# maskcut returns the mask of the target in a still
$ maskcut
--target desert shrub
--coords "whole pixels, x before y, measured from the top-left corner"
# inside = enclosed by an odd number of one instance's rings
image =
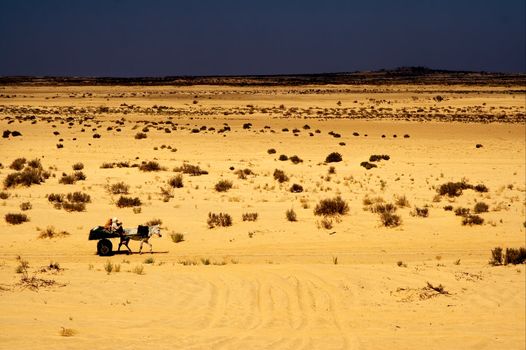
[[[347,203],[339,196],[327,199],[321,200],[316,206],[314,210],[314,214],[317,215],[331,216],[332,215],[345,215],[349,211],[349,207]]]
[[[92,137],[95,139],[101,138],[101,135],[96,133],[95,134],[94,133]]]
[[[135,139],[139,139],[138,140],[147,138],[147,134],[142,132],[138,132],[134,137]]]
[[[274,179],[281,183],[288,181],[289,179],[288,177],[283,170],[275,169],[274,173],[273,174]]]
[[[13,160],[9,167],[11,169],[19,171],[23,169],[26,163],[26,159],[24,158],[18,158],[14,160]]]
[[[404,207],[409,207],[410,205],[410,204],[406,196],[404,195],[400,195],[402,196],[396,196],[395,200],[395,204],[399,207],[401,208]]]
[[[144,266],[142,265],[137,265],[133,268],[132,272],[139,275],[143,275],[144,273]]]
[[[0,194],[0,199],[5,200],[9,198],[10,194],[7,192],[1,191]]]
[[[115,167],[115,163],[108,162],[104,162],[100,167],[100,168],[105,169],[110,169]]]
[[[421,217],[425,217],[424,218],[429,216],[429,212],[428,208],[423,208],[415,207],[413,212],[412,213],[413,216]]]
[[[293,184],[290,189],[291,192],[294,193],[299,193],[303,192],[303,187],[301,185],[297,184]]]
[[[141,200],[137,197],[133,198],[133,197],[120,196],[120,197],[117,202],[116,205],[121,208],[124,207],[132,207],[141,206],[142,204]]]
[[[24,202],[20,204],[20,208],[22,211],[26,211],[32,209],[32,204],[29,202]]]
[[[296,155],[294,155],[289,158],[289,159],[293,164],[297,164],[303,162],[303,160]]]
[[[376,168],[377,166],[378,165],[374,164],[364,161],[365,162],[361,162],[360,165],[361,166],[367,169],[368,170],[373,169],[371,168]]]
[[[48,178],[50,174],[40,168],[36,169],[27,166],[24,170],[8,174],[4,180],[4,184],[5,188],[9,188],[14,187],[18,185],[22,185],[28,187],[34,184],[39,184],[43,182]]]
[[[401,223],[401,219],[399,215],[395,214],[392,212],[384,212],[380,213],[380,220],[383,226],[388,227],[396,227],[400,225]]]
[[[170,237],[172,241],[172,242],[177,243],[184,241],[184,234],[180,233],[172,233],[171,232]]]
[[[177,167],[172,171],[177,172],[181,172],[184,174],[188,174],[192,176],[196,176],[209,174],[208,173],[208,171],[202,170],[199,166],[193,165],[187,163],[183,163],[181,167]]]
[[[325,161],[326,163],[337,162],[341,162],[342,160],[342,156],[340,153],[336,152],[332,152],[326,157]]]
[[[58,231],[52,226],[48,226],[47,228],[41,231],[40,232],[38,236],[39,239],[48,239],[65,237],[70,235],[71,234],[65,231]]]
[[[464,217],[470,214],[470,209],[468,208],[457,207],[454,211],[455,215],[458,216],[462,216]]]
[[[63,176],[59,179],[59,183],[62,184],[74,184],[76,183],[76,179],[74,175],[73,174],[67,175],[68,174],[63,174]]]
[[[162,170],[162,169],[158,162],[154,161],[147,161],[149,162],[144,162],[139,166],[139,170],[147,172],[155,171],[159,171]]]
[[[220,213],[218,214],[209,212],[207,222],[209,228],[220,227],[227,227],[232,225],[232,217],[228,214],[224,213]]]
[[[240,179],[245,179],[248,177],[246,176],[252,175],[254,174],[251,169],[247,168],[243,169],[239,169],[235,171],[235,173],[238,177]]]
[[[258,217],[258,213],[254,212],[252,213],[246,213],[242,214],[242,220],[245,221],[256,221]]]
[[[84,169],[84,167],[83,163],[79,162],[74,164],[73,163],[72,169],[75,171],[79,171]]]
[[[280,155],[278,159],[281,161],[286,161],[288,160],[288,156],[283,154],[281,155]]]
[[[68,193],[66,196],[67,201],[74,203],[90,203],[91,201],[90,195],[88,194],[77,191],[78,192]]]
[[[21,224],[30,220],[29,219],[27,216],[27,215],[20,213],[9,213],[5,215],[5,221],[10,224],[15,225]]]
[[[491,252],[492,256],[490,262],[489,260],[489,264],[496,266],[498,265],[502,265],[503,259],[502,253],[503,249],[500,247],[495,247],[495,248],[491,250]]]
[[[371,212],[379,214],[384,213],[393,213],[397,211],[397,207],[391,203],[386,203],[384,204],[380,202],[377,202],[375,205],[370,208],[370,210]]]
[[[473,189],[478,192],[483,193],[488,192],[488,188],[484,185],[482,184],[478,184],[474,186]]]
[[[442,195],[442,196],[446,195],[450,197],[455,197],[460,196],[465,189],[470,189],[474,187],[463,181],[461,182],[448,182],[441,185],[439,187],[437,190],[438,194]]]
[[[181,188],[184,186],[183,183],[183,178],[182,174],[175,175],[177,176],[172,177],[168,180],[168,184],[173,188]]]
[[[62,194],[58,194],[53,193],[49,194],[48,193],[47,199],[48,197],[48,201],[53,202],[62,203],[64,201],[64,197],[66,197]]]
[[[250,129],[252,126],[252,124],[250,123],[244,123],[243,125],[243,129]]]
[[[475,213],[479,213],[488,212],[489,208],[489,207],[486,203],[482,202],[477,202],[474,207],[474,211]]]
[[[481,217],[477,215],[474,215],[470,214],[466,216],[465,215],[462,221],[462,225],[470,225],[468,226],[477,225],[482,225],[484,221],[485,220]]]
[[[233,184],[232,181],[222,179],[217,183],[215,185],[215,190],[218,192],[225,192],[232,188]]]
[[[447,205],[442,208],[446,211],[451,211],[453,210],[453,206],[451,205]]]
[[[390,158],[390,156],[388,155],[371,155],[369,159],[369,162],[378,162],[382,160],[389,160]]]
[[[525,262],[526,260],[526,248],[522,247],[521,247],[517,249],[513,248],[508,248],[506,249],[506,253],[504,259],[504,263],[505,265],[510,264],[521,264]]]
[[[117,182],[119,183],[112,184],[108,186],[108,191],[112,194],[128,194],[129,190],[129,185],[128,185],[123,182]]]
[[[335,174],[336,174],[336,170],[334,166],[330,166],[328,170],[328,174],[332,175]]]
[[[39,159],[37,158],[34,159],[29,161],[28,160],[27,166],[32,168],[35,169],[42,169],[42,165]]]
[[[162,225],[162,220],[157,218],[153,218],[155,219],[152,219],[146,222],[145,225],[146,226]]]
[[[270,154],[275,154],[276,152],[277,151],[273,148],[271,148],[267,150],[267,153]]]
[[[333,227],[333,222],[330,218],[326,217],[323,218],[323,219],[319,221],[319,227],[321,227],[325,229],[332,229]]]
[[[285,214],[286,214],[286,219],[291,222],[296,222],[297,220],[297,216],[294,210],[292,209],[288,209],[290,210],[287,210]]]
[[[85,211],[86,207],[85,203],[79,202],[63,202],[61,206],[62,206],[63,209],[69,212],[74,212],[72,211],[80,212]]]

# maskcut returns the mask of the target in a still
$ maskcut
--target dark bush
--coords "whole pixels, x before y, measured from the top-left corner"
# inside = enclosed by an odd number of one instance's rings
[[[299,193],[303,192],[303,187],[301,185],[297,184],[293,184],[290,189],[291,192],[294,193]]]
[[[66,197],[62,194],[58,194],[52,193],[47,196],[48,197],[48,201],[51,202],[56,203],[60,203],[64,202],[64,197]]]
[[[11,132],[10,130],[4,130],[2,134],[3,139],[4,138],[8,138],[10,136]]]
[[[466,216],[470,214],[470,210],[471,209],[467,208],[457,207],[454,212],[456,216]]]
[[[240,179],[245,179],[250,175],[254,175],[254,174],[251,169],[247,168],[243,169],[239,169],[235,171],[235,173],[238,177]]]
[[[29,221],[27,215],[19,213],[9,213],[5,215],[5,221],[10,224],[15,225],[21,224],[25,222]]]
[[[20,208],[22,211],[26,211],[32,209],[32,204],[29,202],[24,202],[20,204]]]
[[[233,185],[232,181],[226,180],[220,180],[215,186],[215,190],[218,192],[225,192],[232,188]]]
[[[183,163],[182,167],[177,167],[172,171],[177,172],[181,172],[185,174],[190,174],[188,175],[195,176],[204,175],[208,174],[208,171],[202,170],[201,170],[199,166],[192,165],[187,163]]]
[[[473,189],[478,192],[483,193],[488,192],[488,188],[484,185],[483,184],[479,184],[475,186],[474,185]]]
[[[26,163],[26,159],[24,158],[18,158],[14,160],[13,161],[8,168],[19,171],[23,169]]]
[[[97,139],[102,137],[101,136],[101,135],[96,133],[94,135],[93,133],[93,138]]]
[[[276,152],[277,151],[273,148],[269,149],[267,151],[268,154],[275,154]]]
[[[290,209],[286,211],[286,217],[288,221],[292,222],[296,222],[297,220],[297,216],[294,210],[292,209]]]
[[[378,165],[374,164],[364,161],[365,162],[361,162],[360,165],[361,166],[367,169],[368,170],[373,169],[371,168],[376,168],[377,166]]]
[[[443,196],[446,195],[450,197],[455,197],[460,196],[465,189],[470,189],[474,187],[465,182],[447,182],[449,183],[442,184],[437,190],[438,194]]]
[[[1,191],[0,194],[0,199],[5,200],[9,198],[10,194],[7,192]]]
[[[281,155],[280,155],[278,159],[281,161],[286,161],[288,160],[288,156],[283,154]]]
[[[314,214],[317,215],[331,216],[332,215],[345,215],[349,211],[349,207],[347,203],[339,196],[327,199],[321,200],[316,206],[314,210]]]
[[[503,260],[502,251],[503,249],[500,247],[495,247],[495,248],[491,250],[491,252],[492,256],[490,262],[489,260],[489,264],[496,266],[498,265],[502,265]]]
[[[258,213],[254,213],[256,212],[252,213],[246,213],[242,214],[242,220],[245,221],[256,221],[258,217]]]
[[[89,194],[84,193],[77,191],[78,192],[68,193],[66,196],[67,201],[74,203],[89,203],[91,202],[91,198]]]
[[[42,165],[39,159],[35,158],[36,159],[30,160],[27,164],[27,166],[32,168],[35,169],[42,169]]]
[[[325,161],[326,163],[337,162],[341,162],[342,160],[342,156],[340,153],[336,152],[332,152],[326,157]]]
[[[482,202],[477,202],[474,207],[474,211],[475,213],[479,213],[488,212],[489,208],[489,207],[486,203]]]
[[[183,178],[182,174],[179,174],[173,177],[168,180],[168,184],[173,188],[182,188],[183,186]]]
[[[447,205],[442,208],[446,211],[451,211],[453,210],[453,206],[451,205]]]
[[[121,208],[124,207],[130,207],[141,206],[142,204],[139,198],[138,197],[132,198],[133,197],[120,196],[120,197],[117,202],[116,205]]]
[[[289,158],[289,159],[292,163],[297,164],[303,162],[303,160],[296,155],[294,155]]]
[[[369,159],[370,162],[378,162],[382,160],[390,160],[390,156],[388,155],[371,155]]]
[[[424,218],[429,216],[429,212],[428,208],[423,208],[415,207],[414,210],[413,215],[419,217],[424,217]]]
[[[481,217],[477,215],[474,215],[470,214],[466,216],[465,216],[462,221],[462,225],[470,225],[468,226],[477,225],[482,225],[484,221],[485,220]]]
[[[84,168],[84,167],[83,163],[79,162],[80,163],[76,163],[72,166],[73,170],[78,171],[85,169]]]
[[[144,162],[139,166],[139,170],[147,172],[155,171],[159,171],[162,170],[162,169],[158,162],[154,161],[147,161],[149,162]]]
[[[384,212],[380,213],[380,219],[383,226],[388,227],[396,227],[400,225],[401,224],[401,220],[400,216],[395,214],[391,212]]]
[[[135,139],[139,139],[138,140],[147,138],[147,134],[142,132],[138,132],[134,137]]]
[[[65,202],[63,203],[62,204],[62,208],[65,210],[69,212],[74,212],[72,211],[79,212],[85,211],[86,208],[85,203],[79,202],[81,203],[71,202]]]
[[[243,129],[250,129],[252,126],[252,124],[250,123],[244,123],[243,125]]]
[[[232,218],[229,214],[223,213],[216,214],[214,213],[209,212],[207,222],[209,228],[220,227],[227,227],[232,225]]]
[[[108,187],[108,191],[112,194],[128,194],[129,189],[129,185],[128,185],[123,182],[120,182],[113,184]]]
[[[283,170],[275,169],[274,173],[273,174],[274,179],[281,183],[285,182],[289,180],[288,176],[285,174]]]
[[[68,175],[64,174],[59,180],[59,183],[62,184],[75,184],[76,182],[76,177],[72,174]]]
[[[34,169],[27,166],[23,171],[11,173],[4,179],[4,186],[7,188],[14,187],[18,185],[22,185],[28,187],[34,184],[39,184],[45,181],[45,179],[49,177],[49,173],[44,171],[41,169]]]
[[[510,264],[521,264],[525,262],[526,260],[526,248],[522,247],[521,247],[517,249],[513,248],[508,248],[506,249],[506,253],[504,259],[504,263],[505,265]]]

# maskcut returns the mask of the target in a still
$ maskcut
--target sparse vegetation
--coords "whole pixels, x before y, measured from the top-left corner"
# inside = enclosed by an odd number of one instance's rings
[[[482,225],[484,221],[485,220],[481,217],[477,215],[475,215],[469,214],[464,217],[462,221],[462,225],[470,225],[468,226],[477,225]]]
[[[202,170],[199,166],[193,165],[187,163],[183,163],[182,166],[174,168],[173,172],[182,172],[183,174],[187,174],[193,176],[197,176],[204,175],[208,174],[208,171]]]
[[[137,197],[132,197],[120,196],[116,204],[118,208],[129,207],[137,207],[142,205],[142,204],[141,200]]]
[[[144,162],[139,166],[139,170],[146,172],[158,171],[163,170],[163,169],[158,162],[154,161],[146,161],[148,162]]]
[[[139,140],[147,138],[147,134],[142,132],[138,132],[134,137],[135,139]]]
[[[170,237],[172,241],[172,242],[177,243],[184,241],[184,234],[180,233],[172,233],[171,232]]]
[[[293,164],[297,164],[303,162],[303,160],[296,155],[294,155],[289,158],[289,159]]]
[[[258,217],[258,213],[254,212],[250,213],[246,213],[242,214],[242,221],[256,221]]]
[[[27,215],[20,213],[7,213],[9,214],[5,214],[5,221],[10,224],[13,225],[18,225],[29,221],[29,219],[27,216]]]
[[[283,170],[275,169],[274,173],[273,174],[274,179],[281,183],[288,181],[289,179],[288,177]]]
[[[361,162],[360,165],[361,166],[367,169],[368,170],[373,169],[371,168],[375,168],[378,166],[375,164],[371,163],[364,161],[365,162]]]
[[[326,163],[337,162],[341,162],[342,160],[342,156],[340,153],[336,152],[332,152],[326,157],[325,161]]]
[[[415,207],[413,213],[412,211],[411,215],[419,217],[421,217],[425,218],[429,216],[429,212],[428,208],[423,208]]]
[[[293,184],[290,189],[290,192],[295,193],[299,193],[303,192],[303,187],[301,185],[297,184]]]
[[[217,192],[225,192],[232,188],[233,184],[232,181],[222,179],[217,183],[216,183],[214,187]]]
[[[116,195],[117,194],[128,194],[129,192],[129,187],[131,187],[123,182],[117,182],[119,183],[112,184],[108,186],[108,189],[109,193]]]
[[[75,171],[79,171],[84,169],[84,164],[80,162],[73,164],[72,169]]]
[[[296,222],[297,220],[297,216],[294,210],[292,209],[290,209],[286,211],[286,217],[288,221],[292,222]]]
[[[65,237],[70,235],[71,234],[66,231],[58,231],[52,226],[48,226],[45,230],[40,230],[40,232],[38,236],[39,239],[47,239],[60,238]]]
[[[168,184],[173,188],[181,188],[184,186],[183,182],[183,178],[182,174],[177,174],[176,176],[172,177],[168,180]]]
[[[405,195],[400,195],[402,196],[395,196],[395,204],[400,208],[407,207],[411,206],[410,205],[409,201]]]
[[[369,159],[369,162],[378,162],[382,160],[390,160],[390,157],[391,156],[383,154],[385,155],[371,155]]]
[[[232,225],[232,218],[229,214],[223,213],[216,214],[210,212],[208,215],[207,225],[208,223],[209,228],[220,227],[227,227]]]
[[[9,198],[10,194],[7,192],[1,191],[0,194],[0,199],[5,200]]]
[[[32,209],[32,204],[29,202],[23,202],[20,204],[20,208],[22,211],[26,211]]]
[[[479,214],[477,213],[481,213],[488,212],[489,208],[489,207],[486,203],[482,202],[477,202],[474,207],[474,213]]]
[[[337,197],[326,199],[321,200],[316,206],[314,210],[314,214],[317,215],[329,216],[336,215],[344,215],[348,213],[349,207],[347,203],[339,195]]]

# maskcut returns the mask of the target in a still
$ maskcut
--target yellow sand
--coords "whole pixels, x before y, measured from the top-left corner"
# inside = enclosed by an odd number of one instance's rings
[[[420,86],[351,86],[254,88],[201,87],[19,87],[0,87],[0,130],[21,131],[22,137],[0,138],[0,180],[13,171],[8,167],[15,158],[38,159],[54,175],[40,185],[6,189],[11,197],[0,201],[0,349],[524,349],[525,345],[525,265],[489,266],[492,247],[515,248],[525,245],[525,124],[521,123],[483,123],[479,115],[525,120],[524,94],[507,93],[515,88]],[[155,218],[162,219],[163,238],[151,238],[154,254],[96,256],[96,241],[87,241],[89,230],[116,215],[130,228]],[[364,209],[363,197],[381,197],[388,203],[401,195],[406,195],[411,207],[397,209],[403,224],[395,228],[382,227],[378,215]],[[349,203],[349,214],[333,219],[333,228],[325,229],[313,211],[320,200],[338,195]],[[83,213],[55,209],[45,195],[76,191],[88,193],[92,199]],[[210,172],[201,176],[183,175],[184,187],[173,191],[173,197],[165,203],[160,189],[185,160]],[[460,217],[442,208],[447,205],[471,208],[481,200],[490,206],[483,225],[462,226]],[[105,186],[121,181],[130,185],[130,195],[142,200],[141,213],[114,205],[120,195],[110,195]],[[466,189],[461,197],[436,197],[439,184],[464,180],[489,187],[487,194]],[[15,272],[18,255],[29,262],[29,276],[56,281],[55,285],[32,290],[19,283],[22,275]],[[103,162],[139,163],[153,159],[168,170],[144,173],[135,168],[100,169]],[[87,179],[72,185],[58,184],[58,179],[82,161]],[[30,201],[29,222],[16,226],[2,220],[6,213],[21,213],[20,203]],[[209,212],[231,214],[232,227],[209,229],[206,222]],[[149,126],[146,140],[133,138],[146,125],[137,121],[169,121],[179,124],[170,134],[161,130],[170,125]],[[404,107],[413,118],[419,108],[446,116],[419,121],[399,116]],[[388,154],[391,159],[368,171],[359,165],[373,154]],[[39,230],[51,226],[71,234],[64,238],[38,239]],[[118,108],[124,103],[144,108],[140,110],[94,113],[99,106]],[[221,178],[233,181],[233,189],[219,194],[213,187]],[[88,127],[74,121],[70,129],[66,117],[94,116]],[[291,180],[280,185],[273,177],[274,169],[283,169]],[[144,112],[155,105],[177,108],[178,113]],[[428,218],[411,216],[414,207],[429,206]],[[343,162],[323,164],[330,152],[341,152]],[[445,122],[465,110],[472,122]],[[300,156],[302,164],[277,160],[280,154]],[[382,116],[359,119],[361,109],[370,113],[372,105]],[[242,213],[258,212],[257,222],[242,222]],[[256,173],[240,180],[233,171],[247,168]],[[60,263],[61,272],[40,272],[51,262]],[[289,208],[297,212],[298,222],[289,222],[284,215]],[[184,242],[172,243],[170,233],[184,233]],[[354,119],[338,113],[342,108],[355,108]],[[107,261],[120,266],[120,272],[105,272]],[[302,184],[303,193],[290,193],[292,183]],[[215,131],[191,133],[191,128],[214,127]],[[426,288],[428,281],[433,287],[443,286],[447,295]],[[39,114],[38,108],[57,109],[57,114]],[[15,121],[35,114],[37,123]],[[226,122],[232,131],[217,134]],[[140,245],[132,240],[130,246],[136,253]],[[432,100],[437,94],[447,98],[443,102]],[[68,106],[87,110],[66,112]],[[340,139],[328,135],[330,131],[341,134]],[[143,275],[132,272],[143,265]],[[243,124],[251,122],[252,129],[243,129]],[[62,118],[48,122],[41,117]],[[5,117],[17,117],[10,125]],[[123,117],[124,126],[114,124]],[[337,173],[328,175],[330,165]],[[174,153],[162,145],[178,149]]]

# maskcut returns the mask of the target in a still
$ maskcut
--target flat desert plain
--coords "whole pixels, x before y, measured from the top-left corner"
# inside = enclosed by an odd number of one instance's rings
[[[445,85],[350,85],[247,87],[211,86],[101,86],[20,85],[0,87],[0,154],[2,187],[0,204],[0,349],[520,349],[525,349],[525,264],[490,264],[494,247],[521,249],[525,244],[525,94],[522,87]],[[162,237],[154,236],[139,255],[139,241],[130,241],[133,254],[117,253],[118,239],[113,239],[113,255],[97,256],[97,241],[88,239],[89,231],[115,216],[129,229],[148,222],[160,224]],[[216,222],[207,223],[210,214],[217,214]]]

